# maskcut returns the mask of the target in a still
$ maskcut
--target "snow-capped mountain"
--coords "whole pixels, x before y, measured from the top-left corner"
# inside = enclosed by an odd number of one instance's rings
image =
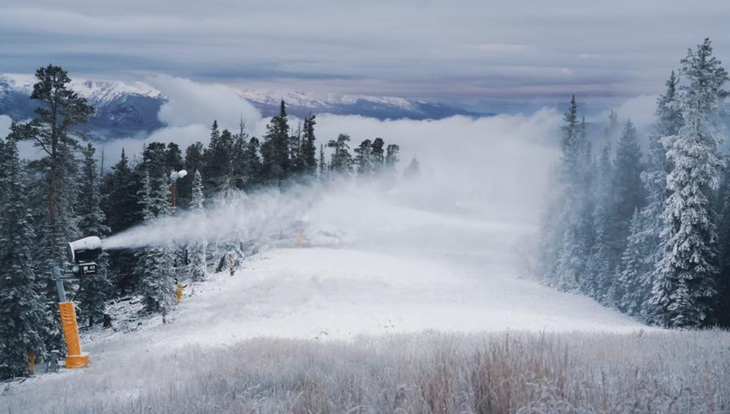
[[[95,113],[91,118],[86,132],[96,139],[107,139],[126,136],[144,134],[164,126],[157,116],[158,111],[166,99],[160,92],[149,86],[139,82],[131,84],[118,81],[72,81],[70,87],[80,95],[86,98],[95,108]],[[0,75],[0,114],[9,115],[14,121],[27,119],[33,116],[33,109],[38,105],[30,99],[35,80],[32,75]]]
[[[281,100],[286,102],[288,113],[301,117],[305,116],[310,113],[327,113],[343,115],[359,115],[383,119],[439,119],[455,115],[477,116],[486,114],[472,113],[452,105],[434,102],[396,97],[389,97],[330,93],[326,94],[311,94],[303,92],[238,90],[239,95],[249,101],[260,110],[265,117],[278,113]]]
[[[455,115],[479,116],[484,114],[473,113],[448,104],[402,98],[343,94],[315,94],[287,91],[260,91],[237,89],[237,93],[261,111],[263,116],[270,116],[278,113],[281,100],[286,101],[288,114],[302,118],[311,113],[315,114],[328,113],[340,115],[358,115],[383,119],[439,119]],[[165,125],[158,118],[158,112],[167,99],[163,93],[142,82],[126,83],[119,81],[99,81],[83,80],[71,82],[71,88],[84,97],[95,107],[95,112],[86,128],[86,133],[96,140],[103,140],[121,137],[145,135]],[[0,115],[7,115],[17,121],[31,118],[37,104],[30,99],[34,77],[30,75],[0,74]]]

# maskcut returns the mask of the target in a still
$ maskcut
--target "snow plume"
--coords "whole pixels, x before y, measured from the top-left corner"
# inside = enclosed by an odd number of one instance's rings
[[[131,248],[170,242],[185,244],[201,236],[202,231],[209,241],[228,238],[255,239],[259,233],[288,226],[308,215],[316,221],[312,226],[335,227],[347,233],[350,241],[375,240],[374,228],[395,236],[391,230],[405,222],[418,226],[411,218],[425,212],[452,215],[466,215],[495,222],[502,220],[530,224],[535,223],[548,181],[548,172],[557,155],[557,144],[561,115],[557,109],[543,109],[534,113],[476,118],[458,116],[440,120],[380,120],[359,116],[317,115],[315,132],[318,144],[326,145],[341,133],[349,134],[351,151],[366,139],[382,138],[386,144],[398,144],[401,149],[401,165],[388,182],[362,186],[362,180],[354,179],[355,184],[332,186],[325,192],[320,188],[295,188],[283,193],[264,191],[212,204],[202,216],[180,212],[177,217],[141,226],[106,240],[106,248]],[[268,119],[264,119],[234,92],[224,86],[198,84],[186,79],[161,76],[146,81],[165,93],[169,100],[158,116],[171,125],[154,133],[144,141],[132,140],[117,141],[106,146],[105,151],[113,160],[125,145],[128,154],[140,153],[143,142],[175,142],[183,149],[196,140],[207,144],[211,122],[216,118],[221,128],[236,128],[242,112],[251,136],[263,137]],[[393,186],[414,156],[421,162],[421,178]],[[290,116],[290,125],[295,129],[299,120]],[[424,220],[434,218],[421,215]],[[137,147],[126,146],[135,142]]]
[[[460,236],[471,237],[480,223],[511,223],[530,226],[535,224],[548,180],[548,171],[557,154],[555,143],[561,115],[550,108],[529,115],[509,115],[481,118],[456,117],[435,121],[393,120],[382,121],[366,117],[324,115],[317,117],[317,142],[325,144],[340,133],[350,133],[352,150],[364,139],[383,138],[387,144],[398,144],[402,148],[400,170],[415,156],[421,161],[421,178],[404,182],[398,172],[386,182],[353,180],[323,189],[318,186],[293,188],[283,193],[268,191],[239,196],[212,204],[203,215],[181,213],[176,217],[138,227],[104,241],[106,248],[132,248],[170,242],[185,244],[200,238],[202,232],[210,242],[225,239],[254,240],[261,234],[288,230],[297,222],[304,219],[312,229],[344,235],[343,242],[374,245],[391,240],[399,240],[401,245],[421,242],[425,233],[436,234],[433,229],[440,229],[457,244]],[[171,140],[192,129],[202,135],[208,131],[189,126],[166,129],[157,133],[158,138],[164,135]],[[252,128],[252,135],[260,135],[266,122],[260,122]],[[464,230],[461,234],[448,230],[448,226]]]
[[[267,236],[273,233],[289,232],[291,228],[302,216],[303,210],[308,208],[316,195],[315,191],[306,187],[296,187],[282,193],[277,190],[261,191],[248,196],[242,193],[218,199],[202,213],[185,212],[174,217],[165,218],[146,223],[105,239],[102,246],[108,250],[131,248],[139,248],[170,243],[185,245],[200,240],[201,236],[211,241],[228,239],[255,240],[261,236]]]

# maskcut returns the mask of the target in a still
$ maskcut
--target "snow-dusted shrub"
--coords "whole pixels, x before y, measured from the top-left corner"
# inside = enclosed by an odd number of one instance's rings
[[[0,387],[0,412],[23,413],[282,413],[464,413],[718,413],[730,411],[730,333],[721,331],[653,331],[632,334],[590,333],[549,334],[511,333],[477,335],[405,334],[378,338],[363,337],[352,343],[275,339],[252,339],[230,347],[211,349],[189,347],[164,354],[127,355],[122,347],[106,350],[105,359],[96,361],[89,370],[50,375]]]

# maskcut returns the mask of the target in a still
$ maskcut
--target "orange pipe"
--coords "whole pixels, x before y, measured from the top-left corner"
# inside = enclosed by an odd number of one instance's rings
[[[66,360],[66,368],[79,368],[88,366],[89,359],[88,354],[82,352],[80,342],[76,316],[73,302],[60,302],[59,307],[62,326],[67,347],[68,353]]]

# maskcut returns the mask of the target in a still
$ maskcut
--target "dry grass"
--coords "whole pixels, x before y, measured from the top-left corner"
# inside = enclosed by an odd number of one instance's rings
[[[99,361],[87,372],[38,379],[0,390],[0,413],[281,413],[659,413],[730,413],[730,333],[719,331],[698,332],[657,332],[638,334],[608,334],[600,333],[541,334],[513,333],[477,335],[422,334],[360,339],[354,343],[267,339],[250,340],[225,349],[188,348],[160,358],[132,356],[127,360]]]

